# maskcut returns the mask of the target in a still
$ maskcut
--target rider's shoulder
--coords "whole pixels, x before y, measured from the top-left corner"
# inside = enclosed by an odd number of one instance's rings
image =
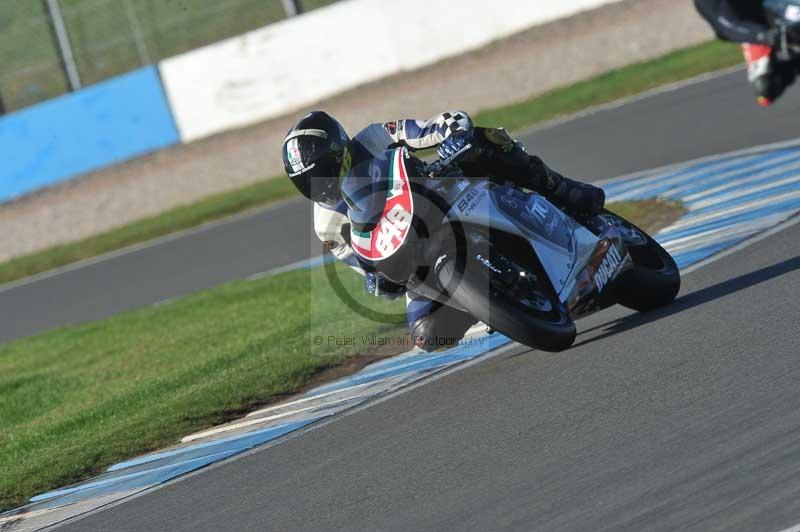
[[[353,142],[363,147],[365,150],[374,155],[379,154],[389,146],[395,143],[394,139],[386,128],[381,124],[371,124],[356,134],[353,138]]]
[[[399,148],[385,149],[377,153],[373,153],[372,156],[353,165],[347,174],[346,178],[378,178],[388,176],[391,169],[391,165],[394,157]]]
[[[378,181],[384,178],[392,177],[397,171],[409,176],[420,176],[424,166],[423,162],[414,155],[405,147],[393,147],[374,154],[369,158],[353,165],[344,181],[360,178],[363,185],[363,179],[368,178],[372,181]]]
[[[378,123],[374,123],[365,127],[358,132],[354,137],[356,139],[374,136],[378,133],[388,133],[383,124]]]

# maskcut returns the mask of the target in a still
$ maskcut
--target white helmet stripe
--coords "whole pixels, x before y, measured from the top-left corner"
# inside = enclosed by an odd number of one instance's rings
[[[328,134],[324,130],[314,129],[303,129],[294,131],[287,136],[286,140],[296,139],[297,137],[304,136],[314,136],[326,139],[328,138]]]
[[[298,171],[293,172],[289,174],[289,177],[294,177],[299,175],[306,171],[311,169],[315,167],[315,163],[313,164],[312,164],[307,167],[305,167]]]

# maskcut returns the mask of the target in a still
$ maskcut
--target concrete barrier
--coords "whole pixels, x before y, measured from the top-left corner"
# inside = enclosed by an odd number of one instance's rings
[[[155,67],[146,67],[81,90],[0,118],[0,201],[4,201],[93,170],[178,143],[180,139]]]
[[[160,67],[165,86],[182,139],[186,142],[281,115],[356,86],[407,70],[413,69],[474,49],[527,28],[620,0],[458,0],[405,0],[401,3],[382,0],[346,0],[303,15],[163,61]]]

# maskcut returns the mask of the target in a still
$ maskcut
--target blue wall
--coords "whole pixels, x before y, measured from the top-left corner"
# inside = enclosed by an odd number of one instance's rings
[[[0,202],[102,167],[178,143],[179,137],[156,67],[146,67],[87,88],[0,118]]]

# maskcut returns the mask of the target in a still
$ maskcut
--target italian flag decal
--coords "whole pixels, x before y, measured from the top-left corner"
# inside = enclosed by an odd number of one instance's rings
[[[378,224],[372,231],[366,232],[351,231],[351,246],[357,254],[366,259],[373,261],[381,261],[393,255],[403,245],[410,230],[413,213],[413,201],[404,161],[405,153],[405,148],[398,148],[393,152],[390,166],[388,191],[383,213]]]

